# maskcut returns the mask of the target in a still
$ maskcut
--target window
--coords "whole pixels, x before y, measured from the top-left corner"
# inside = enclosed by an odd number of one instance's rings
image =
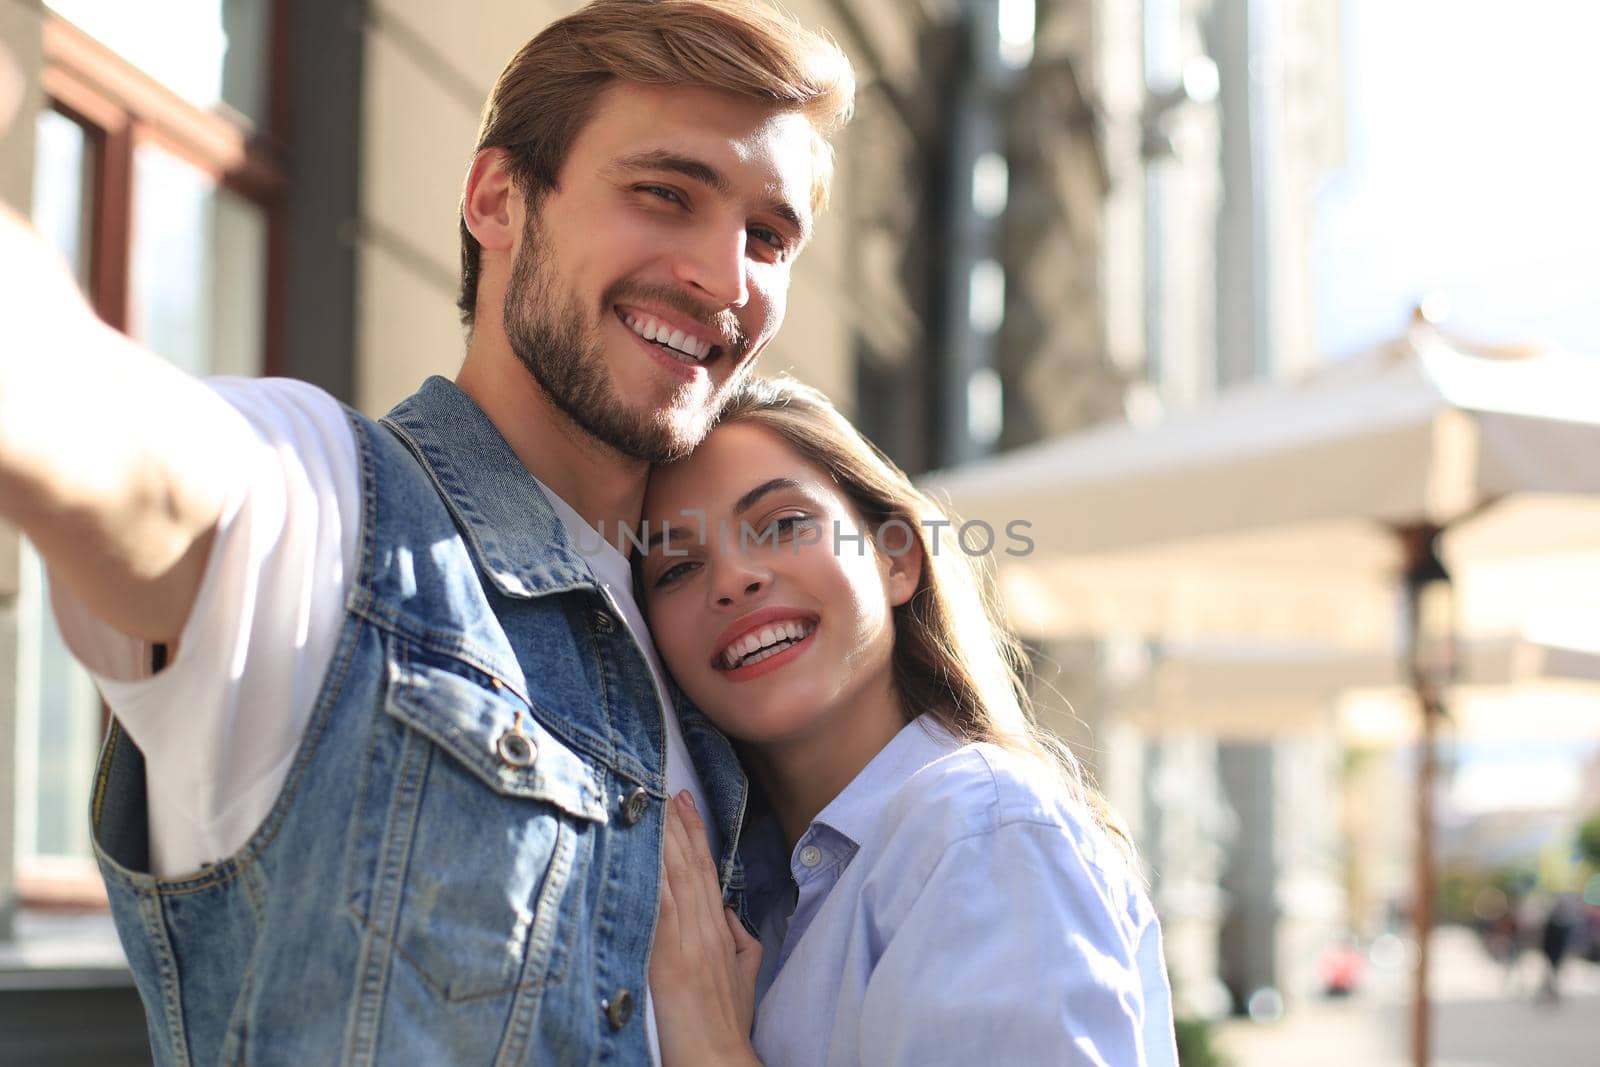
[[[155,351],[195,374],[262,374],[275,369],[280,238],[286,180],[281,102],[272,97],[270,73],[279,66],[286,4],[279,0],[173,0],[163,18],[153,20],[143,5],[51,0],[43,28],[43,85],[48,107],[37,117],[33,209],[34,225],[66,256],[99,315]],[[92,863],[86,820],[93,767],[106,716],[89,678],[69,656],[53,619],[38,557],[24,544],[18,597],[18,888],[25,901],[37,904],[103,899]]]

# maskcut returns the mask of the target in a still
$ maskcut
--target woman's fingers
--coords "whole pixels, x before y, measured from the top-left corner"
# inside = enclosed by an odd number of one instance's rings
[[[732,908],[725,908],[724,913],[728,929],[734,945],[736,966],[742,979],[752,990],[760,971],[762,956],[762,948],[759,941],[750,935]]]
[[[711,871],[714,879],[715,875],[715,863],[710,853],[708,838],[703,823],[691,794],[685,789],[675,797],[675,802],[681,816],[693,852],[699,863]]]
[[[675,799],[669,802],[665,830],[664,855],[666,870],[666,881],[670,883],[677,908],[680,935],[687,943],[704,939],[705,890],[702,874],[697,865],[688,833],[682,819],[680,803]]]
[[[716,940],[725,951],[733,951],[733,942],[725,936],[724,925],[721,917],[722,901],[715,864],[711,856],[705,829],[690,794],[685,789],[674,798],[673,805],[680,819],[680,827],[684,836],[684,845],[691,855],[691,865],[695,873],[695,903],[701,910],[698,917],[705,925],[706,932]]]
[[[665,981],[671,981],[669,970],[671,962],[667,957],[678,948],[681,937],[679,925],[677,904],[673,894],[670,876],[661,878],[659,914],[653,949],[649,961],[650,980],[652,985],[658,987]]]

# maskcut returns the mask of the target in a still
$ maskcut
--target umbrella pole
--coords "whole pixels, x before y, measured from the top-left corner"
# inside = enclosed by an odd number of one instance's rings
[[[1433,796],[1437,770],[1435,747],[1436,713],[1432,695],[1420,687],[1417,694],[1422,723],[1421,746],[1417,783],[1416,812],[1416,881],[1414,915],[1417,955],[1413,978],[1412,1016],[1411,1027],[1412,1059],[1414,1067],[1428,1067],[1430,1062],[1431,1004],[1429,989],[1431,932],[1434,924],[1434,901],[1436,889]]]
[[[1405,581],[1406,665],[1421,719],[1415,805],[1416,831],[1413,915],[1417,956],[1413,976],[1411,1047],[1413,1067],[1428,1067],[1431,1056],[1430,946],[1436,892],[1434,795],[1438,768],[1436,745],[1438,721],[1444,710],[1440,690],[1454,668],[1454,633],[1451,579],[1437,554],[1438,527],[1421,525],[1400,530],[1406,563]]]

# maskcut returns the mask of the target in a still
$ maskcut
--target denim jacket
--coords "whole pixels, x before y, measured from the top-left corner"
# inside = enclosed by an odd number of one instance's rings
[[[358,566],[337,648],[282,793],[261,826],[237,854],[186,877],[160,880],[149,873],[142,757],[114,723],[99,765],[92,810],[96,851],[160,1064],[540,1065],[649,1063],[641,1006],[657,909],[666,795],[664,722],[647,663],[623,621],[614,614],[544,496],[484,413],[451,382],[434,377],[379,424],[350,412],[360,462],[361,514]],[[735,856],[747,789],[730,745],[693,711],[681,715],[687,747],[702,778],[724,848],[719,867],[726,900],[742,912],[743,875]]]

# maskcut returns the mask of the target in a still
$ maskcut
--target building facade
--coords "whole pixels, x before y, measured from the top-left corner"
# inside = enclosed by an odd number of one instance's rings
[[[1115,418],[1143,420],[1200,403],[1232,382],[1289,372],[1312,359],[1306,254],[1311,184],[1337,155],[1337,5],[1257,0],[789,0],[794,15],[831,33],[857,65],[857,118],[839,137],[833,203],[795,271],[787,321],[762,363],[821,387],[904,467],[917,474]],[[456,310],[459,199],[485,95],[520,43],[577,5],[566,0],[485,0],[464,9],[410,0],[174,0],[175,22],[157,30],[105,13],[136,5],[0,0],[0,35],[28,85],[23,117],[0,140],[0,197],[53,229],[103,316],[196,373],[273,373],[307,378],[369,414],[380,414],[429,374],[454,374],[466,343]],[[1278,981],[1303,939],[1283,933],[1293,900],[1322,900],[1299,828],[1282,822],[1283,801],[1326,753],[1192,733],[1154,736],[1123,721],[1105,665],[1150,655],[1145,642],[1109,635],[1085,646],[1039,646],[1041,706],[1053,726],[1088,743],[1099,779],[1144,844],[1178,982],[1200,1009],[1216,1005],[1219,976],[1234,989]],[[102,711],[53,636],[35,558],[0,528],[0,941],[26,942],[39,915],[95,903],[82,817]],[[115,990],[115,958],[81,950],[78,972]],[[1238,843],[1283,842],[1245,863]],[[171,65],[181,52],[205,57],[201,71]],[[0,972],[30,970],[3,949]],[[1223,944],[1266,946],[1229,958]]]

